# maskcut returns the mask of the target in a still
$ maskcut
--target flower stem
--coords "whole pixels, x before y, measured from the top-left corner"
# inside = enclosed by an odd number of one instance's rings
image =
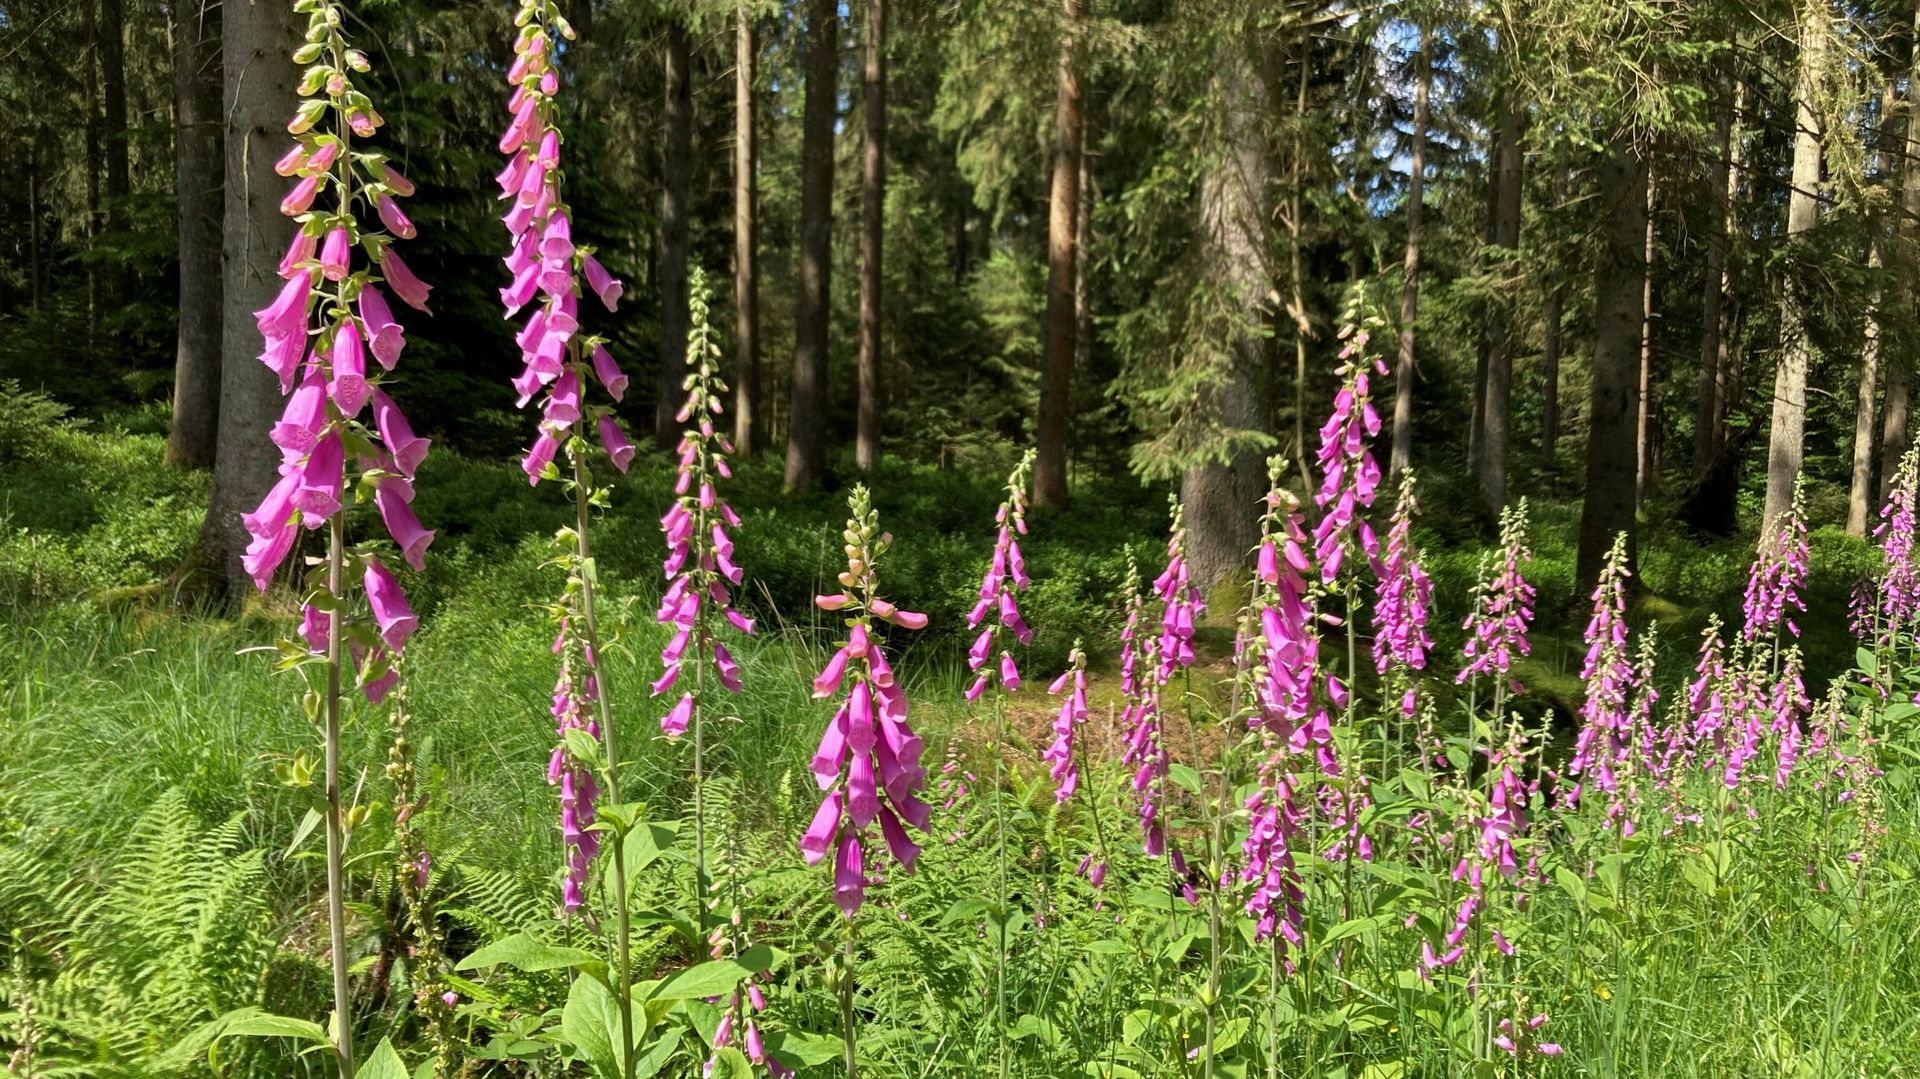
[[[846,917],[843,945],[843,967],[840,978],[840,1006],[842,1025],[844,1066],[847,1079],[856,1079],[857,1068],[856,1047],[856,1035],[853,998],[856,925],[851,914]]]
[[[1006,968],[1009,956],[1008,933],[1011,921],[1009,902],[1007,840],[1008,834],[1005,814],[1004,757],[1006,749],[1005,736],[1005,704],[1003,692],[996,692],[994,709],[995,729],[994,755],[995,767],[994,797],[998,852],[998,945],[996,959],[996,1033],[998,1044],[998,1071],[1001,1079],[1006,1079],[1009,1066],[1007,1036]]]
[[[576,514],[576,553],[581,583],[581,600],[587,643],[593,654],[592,667],[597,686],[595,698],[602,741],[607,754],[606,781],[609,802],[620,805],[618,778],[620,761],[612,716],[606,674],[600,663],[604,658],[597,632],[594,585],[595,574],[588,539],[590,480],[578,449],[570,453],[573,465]],[[630,976],[631,924],[624,855],[625,835],[615,835],[612,855],[616,913],[616,942],[617,952],[615,993],[621,1022],[621,1066],[624,1079],[633,1079],[636,1073]],[[576,447],[582,437],[577,420],[574,438]]]
[[[328,620],[328,654],[324,708],[324,791],[327,807],[325,822],[325,868],[334,1007],[333,1039],[341,1079],[353,1079],[355,1072],[352,1038],[348,960],[344,918],[344,847],[346,842],[340,792],[341,714],[341,681],[344,616],[337,603],[343,587],[345,550],[344,521],[338,512],[329,523],[327,588],[336,605]]]

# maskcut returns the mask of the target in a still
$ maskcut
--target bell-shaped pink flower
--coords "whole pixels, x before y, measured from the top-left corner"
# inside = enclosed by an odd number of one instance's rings
[[[413,613],[397,580],[385,566],[376,559],[368,558],[364,574],[364,585],[374,620],[387,647],[396,653],[401,651],[406,640],[418,628],[418,619]]]
[[[394,248],[388,245],[381,251],[380,266],[382,275],[397,297],[403,302],[424,313],[430,313],[427,304],[431,287],[418,279],[411,271]]]
[[[358,313],[366,335],[368,347],[384,369],[393,370],[405,344],[404,329],[395,321],[383,294],[377,287],[370,283],[363,286],[358,297]]]
[[[356,322],[350,318],[342,322],[335,336],[331,354],[331,379],[329,390],[335,405],[349,418],[357,416],[366,401],[369,391],[365,376],[365,363],[362,339]]]
[[[635,448],[617,422],[611,415],[601,415],[598,424],[598,430],[601,442],[616,468],[623,473],[627,471],[635,452]]]
[[[296,457],[312,450],[326,424],[326,380],[319,370],[310,368],[299,386],[289,398],[281,419],[271,428],[270,437],[274,444],[288,454]]]
[[[299,483],[292,495],[292,504],[302,512],[307,528],[316,528],[340,509],[343,482],[344,450],[340,433],[329,430],[316,444],[298,468]]]
[[[330,281],[338,282],[346,278],[349,267],[350,241],[347,228],[336,226],[328,232],[320,253],[320,265],[323,277]]]
[[[613,277],[592,254],[582,257],[581,266],[588,286],[595,294],[609,312],[614,312],[623,293],[623,285],[618,279]]]
[[[405,482],[394,479],[381,479],[376,486],[374,498],[376,506],[392,539],[401,550],[406,562],[417,571],[424,570],[424,553],[435,537],[435,533],[422,526],[404,493]]]

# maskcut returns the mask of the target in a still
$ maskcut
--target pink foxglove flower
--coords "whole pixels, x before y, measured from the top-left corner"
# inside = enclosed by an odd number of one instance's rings
[[[1360,319],[1357,302],[1348,312],[1348,323],[1340,333],[1345,342],[1336,374],[1342,379],[1331,414],[1320,429],[1316,459],[1322,478],[1314,499],[1322,515],[1314,530],[1315,552],[1323,583],[1333,583],[1350,557],[1363,555],[1370,560],[1378,559],[1378,539],[1364,515],[1374,502],[1382,472],[1367,443],[1381,430],[1381,420],[1370,398],[1370,376],[1388,374],[1384,361],[1369,351],[1369,319]]]
[[[1881,643],[1891,643],[1920,613],[1920,566],[1915,557],[1916,502],[1920,500],[1920,447],[1910,447],[1902,456],[1898,471],[1889,488],[1887,504],[1880,511],[1881,521],[1873,533],[1880,541],[1882,566],[1878,589],[1878,609],[1881,622]]]
[[[708,326],[708,295],[703,275],[696,270],[692,287],[689,394],[676,419],[687,426],[677,447],[676,500],[660,521],[668,551],[663,567],[668,583],[655,619],[673,634],[662,654],[663,675],[652,685],[656,698],[678,687],[680,699],[661,721],[668,736],[682,735],[700,703],[695,699],[708,663],[721,683],[731,692],[741,692],[739,668],[719,635],[723,623],[744,634],[754,633],[754,621],[733,607],[733,590],[743,585],[744,573],[734,561],[734,544],[730,530],[739,527],[740,517],[717,493],[716,484],[729,474],[730,441],[715,428],[728,389],[717,374],[718,348]]]
[[[569,914],[583,907],[591,867],[599,849],[600,833],[592,828],[598,791],[590,760],[576,740],[583,737],[596,745],[602,736],[593,714],[599,691],[593,651],[576,629],[576,620],[563,616],[552,650],[562,658],[559,676],[554,688],[552,710],[559,740],[551,753],[547,773],[548,782],[560,788],[561,832],[565,853],[566,872],[562,903]]]
[[[996,516],[997,534],[994,550],[977,592],[977,602],[968,615],[968,628],[979,631],[968,654],[969,667],[977,676],[965,696],[970,701],[977,699],[997,675],[1002,691],[1017,691],[1021,678],[1010,647],[1003,643],[1002,634],[1010,634],[1023,646],[1031,646],[1032,635],[1018,608],[1018,593],[1031,585],[1018,537],[1026,535],[1025,492],[1035,454],[1030,449],[1011,472],[1006,485],[1007,497],[999,506]]]
[[[1123,765],[1135,768],[1131,786],[1139,800],[1139,816],[1145,852],[1152,858],[1164,853],[1166,835],[1159,808],[1171,762],[1164,743],[1160,712],[1159,639],[1143,631],[1144,602],[1137,567],[1129,549],[1125,585],[1127,618],[1121,634],[1121,670],[1124,704],[1121,719],[1124,736]]]
[[[1529,629],[1534,616],[1535,587],[1524,578],[1524,566],[1533,560],[1527,537],[1527,502],[1523,499],[1516,505],[1502,510],[1499,567],[1490,579],[1484,576],[1478,585],[1474,609],[1463,624],[1469,635],[1462,651],[1467,661],[1455,679],[1457,684],[1479,675],[1492,674],[1505,686],[1515,657],[1530,654]],[[1520,687],[1516,681],[1510,687],[1517,693]]]
[[[1155,679],[1164,685],[1176,670],[1190,668],[1195,660],[1193,641],[1196,626],[1205,606],[1197,586],[1192,581],[1186,558],[1186,531],[1183,508],[1176,496],[1170,499],[1171,523],[1168,545],[1168,564],[1153,583],[1154,593],[1162,605],[1162,622]]]
[[[1626,540],[1624,534],[1616,536],[1593,593],[1594,610],[1584,634],[1588,647],[1582,673],[1586,688],[1580,714],[1582,723],[1568,767],[1569,776],[1591,778],[1591,782],[1609,796],[1609,818],[1617,814],[1620,786],[1617,771],[1627,764],[1632,745],[1629,706],[1636,682],[1634,665],[1629,657],[1628,630],[1625,616],[1627,579],[1632,575],[1626,564]],[[1563,793],[1563,805],[1577,805],[1585,780]]]
[[[298,178],[281,209],[299,220],[299,231],[278,269],[283,282],[272,302],[254,314],[265,344],[260,359],[278,375],[289,402],[270,436],[283,453],[279,480],[243,522],[254,539],[242,561],[258,587],[265,589],[290,553],[300,530],[318,530],[344,512],[350,501],[371,492],[382,520],[406,562],[418,569],[434,536],[412,512],[409,476],[426,453],[426,441],[415,437],[403,414],[365,369],[366,342],[373,341],[384,368],[391,368],[403,336],[376,288],[383,262],[354,262],[378,251],[393,259],[391,237],[355,217],[353,193],[382,189],[382,155],[358,144],[351,155],[343,152],[342,129],[351,126],[354,112],[375,115],[352,81],[368,64],[342,37],[337,22],[314,22],[304,49],[349,58],[347,66],[301,86],[304,101],[289,129],[297,138],[275,167],[281,175]],[[345,650],[360,671],[359,685],[370,700],[384,695],[397,679],[390,665],[418,624],[397,579],[375,553],[361,553],[366,607],[356,611],[348,595],[333,596],[325,607],[349,622],[371,623],[381,643],[376,647],[356,635]],[[311,646],[342,637],[345,626],[311,602],[301,630]],[[353,422],[372,398],[376,415],[371,428]]]
[[[1077,640],[1069,655],[1069,667],[1049,687],[1048,694],[1063,697],[1053,725],[1053,741],[1042,755],[1056,786],[1056,802],[1063,803],[1069,800],[1077,788],[1079,772],[1075,754],[1074,736],[1077,727],[1085,722],[1088,714],[1086,689],[1085,656]]]
[[[822,609],[847,612],[848,637],[814,683],[814,696],[826,699],[846,690],[820,741],[810,767],[825,797],[799,845],[806,863],[814,866],[833,854],[835,899],[849,919],[859,910],[872,879],[869,858],[884,848],[903,869],[911,873],[920,850],[905,826],[926,832],[932,811],[918,796],[925,783],[921,740],[909,726],[907,696],[887,660],[878,633],[881,620],[903,627],[922,621],[916,614],[900,611],[879,598],[876,564],[891,545],[892,536],[880,533],[867,488],[857,485],[849,497],[850,516],[845,534],[848,569],[839,576],[842,592],[819,604]]]
[[[1801,593],[1807,578],[1810,555],[1805,514],[1803,477],[1796,476],[1793,498],[1789,508],[1775,519],[1762,539],[1751,571],[1743,607],[1745,616],[1741,639],[1751,642],[1775,638],[1783,626],[1796,638],[1800,630],[1790,611],[1804,612],[1805,606]]]
[[[501,197],[513,203],[503,220],[510,234],[510,251],[504,260],[512,282],[500,292],[508,318],[533,305],[517,338],[524,366],[513,382],[522,408],[545,392],[539,429],[522,465],[530,484],[539,484],[559,448],[585,444],[582,435],[589,425],[595,427],[616,468],[624,473],[635,450],[609,409],[583,405],[581,396],[590,376],[598,379],[617,401],[626,386],[601,338],[580,334],[578,303],[580,267],[592,252],[572,243],[570,211],[563,200],[556,95],[561,85],[553,69],[553,36],[561,31],[549,6],[525,4],[513,48],[516,58],[508,73],[510,122],[498,145],[510,161],[500,176]]]
[[[1409,469],[1403,474],[1385,550],[1376,567],[1378,581],[1373,609],[1375,672],[1385,677],[1391,671],[1423,671],[1432,643],[1425,626],[1432,603],[1432,582],[1419,564],[1411,535],[1412,519],[1417,511],[1413,472]],[[1401,704],[1403,715],[1412,716],[1414,701],[1410,688]]]

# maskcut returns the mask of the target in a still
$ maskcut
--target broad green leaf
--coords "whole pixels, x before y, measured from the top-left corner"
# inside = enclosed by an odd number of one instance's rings
[[[523,932],[485,946],[467,956],[456,965],[456,970],[467,970],[496,965],[504,965],[529,973],[560,969],[604,969],[604,961],[593,953],[582,949],[553,945],[538,940]]]
[[[1360,1074],[1359,1079],[1404,1079],[1406,1072],[1406,1064],[1402,1061],[1380,1061],[1368,1064]]]
[[[324,819],[323,815],[315,809],[309,809],[303,817],[288,845],[282,855],[283,858],[291,858]]]
[[[297,1038],[324,1045],[332,1045],[331,1037],[321,1024],[308,1020],[273,1014],[255,1008],[229,1013],[229,1020],[220,1031],[220,1036],[285,1037]]]
[[[716,1051],[711,1061],[711,1071],[707,1073],[710,1079],[754,1079],[750,1061],[739,1050],[730,1046]]]
[[[1168,768],[1168,778],[1176,785],[1196,795],[1202,792],[1202,779],[1198,772],[1188,764],[1174,763]]]
[[[620,1043],[620,1021],[617,1002],[611,990],[597,978],[583,977],[574,980],[562,1013],[561,1036],[585,1058],[600,1079],[619,1079],[617,1047]]]
[[[1856,651],[1856,667],[1870,677],[1876,674],[1878,669],[1878,656],[1873,650],[1865,647],[1858,647]]]
[[[356,1079],[411,1079],[402,1060],[388,1038],[383,1038],[368,1057],[357,1066]]]
[[[789,1067],[799,1066],[814,1067],[842,1058],[843,1042],[841,1038],[803,1031],[787,1030],[767,1033],[765,1040],[768,1051]]]
[[[1051,1022],[1041,1017],[1030,1014],[1022,1014],[1009,1029],[1009,1036],[1013,1039],[1037,1038],[1047,1045],[1058,1045],[1060,1040],[1058,1033]]]
[[[750,968],[732,959],[721,959],[709,961],[681,971],[666,979],[652,994],[652,999],[667,1000],[697,1000],[725,995],[732,992],[742,980],[754,973]]]

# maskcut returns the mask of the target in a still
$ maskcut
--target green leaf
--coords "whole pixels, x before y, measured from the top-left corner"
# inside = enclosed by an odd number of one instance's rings
[[[583,977],[574,980],[562,1013],[560,1035],[587,1060],[600,1079],[619,1079],[620,1071],[616,1047],[620,1039],[620,1022],[617,1003],[610,989],[597,978]]]
[[[1059,1045],[1060,1036],[1052,1023],[1044,1018],[1030,1014],[1022,1014],[1009,1030],[1009,1035],[1014,1041],[1033,1037],[1050,1046]]]
[[[322,814],[316,810],[310,808],[302,819],[282,856],[287,859],[292,856],[319,825],[323,822],[324,818]]]
[[[1176,785],[1196,795],[1201,793],[1202,787],[1202,780],[1198,772],[1190,766],[1182,763],[1175,763],[1170,765],[1168,772],[1168,778]]]
[[[562,947],[539,941],[523,932],[492,943],[468,955],[456,965],[455,970],[467,970],[496,965],[504,965],[529,973],[560,969],[604,969],[604,961],[593,953],[578,948]]]
[[[839,1059],[844,1051],[841,1038],[794,1030],[768,1033],[764,1039],[769,1052],[789,1067],[799,1066],[814,1067]]]
[[[411,1079],[401,1058],[388,1039],[383,1038],[371,1054],[356,1069],[356,1079]]]
[[[565,731],[563,738],[568,754],[578,761],[591,766],[597,766],[601,760],[601,743],[583,728],[571,727]]]
[[[749,1059],[737,1049],[730,1046],[719,1050],[712,1056],[712,1069],[708,1074],[711,1079],[752,1079],[753,1073]]]
[[[222,1030],[222,1036],[285,1037],[298,1038],[323,1045],[332,1045],[332,1038],[321,1024],[308,1020],[267,1013],[258,1009],[243,1009],[253,1014],[233,1013],[234,1017]]]
[[[655,1000],[693,1000],[722,996],[732,992],[742,981],[755,971],[731,958],[709,961],[681,971],[666,979],[651,995]]]
[[[1877,674],[1878,664],[1878,656],[1873,650],[1863,646],[1856,649],[1856,666],[1870,677]]]
[[[1368,1064],[1361,1072],[1359,1079],[1404,1079],[1406,1072],[1406,1065],[1404,1061],[1381,1061]]]

